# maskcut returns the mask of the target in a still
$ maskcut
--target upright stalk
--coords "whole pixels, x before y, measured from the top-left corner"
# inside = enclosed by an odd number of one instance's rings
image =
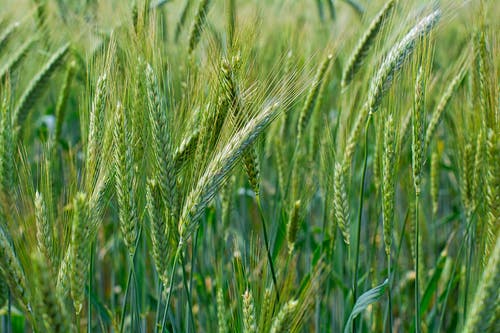
[[[90,248],[90,266],[88,274],[89,287],[88,288],[88,300],[87,321],[87,333],[91,333],[92,327],[92,314],[91,297],[93,285],[92,284],[92,280],[94,265],[94,247],[95,243],[93,242],[92,242]]]
[[[362,176],[360,189],[359,196],[359,202],[357,224],[357,232],[355,252],[355,264],[354,268],[353,289],[353,306],[356,302],[357,298],[357,286],[359,266],[360,240],[361,232],[362,214],[363,206],[363,202],[365,187],[365,182],[367,165],[368,149],[368,132],[369,126],[371,119],[371,115],[369,115],[366,124],[365,132],[364,153],[364,158]],[[353,320],[353,333],[356,329],[356,320]]]
[[[179,241],[178,247],[175,255],[174,260],[173,266],[171,271],[169,288],[168,292],[164,311],[161,325],[160,326],[160,332],[163,333],[164,331],[165,326],[166,322],[166,318],[168,313],[172,292],[174,281],[176,267],[181,253],[183,244],[183,241],[182,236]]]
[[[420,326],[420,308],[419,273],[419,222],[418,215],[419,207],[419,195],[418,190],[415,194],[415,242],[415,290],[415,325],[416,333],[418,333],[421,331]]]
[[[262,224],[264,238],[266,249],[268,259],[271,271],[274,286],[276,290],[276,296],[278,303],[280,299],[279,294],[279,290],[277,282],[277,280],[270,250],[269,241],[263,212],[259,195],[256,195],[256,200]]]

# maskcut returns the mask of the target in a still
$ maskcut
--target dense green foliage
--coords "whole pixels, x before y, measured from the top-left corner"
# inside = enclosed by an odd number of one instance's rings
[[[0,332],[21,332],[500,332],[500,81],[499,5],[497,1],[229,0],[118,1],[0,0]]]

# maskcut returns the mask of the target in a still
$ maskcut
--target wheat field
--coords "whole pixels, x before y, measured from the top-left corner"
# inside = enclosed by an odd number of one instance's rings
[[[189,332],[346,332],[429,332],[500,333],[500,141],[500,5],[499,1],[307,0],[0,0],[0,332]]]

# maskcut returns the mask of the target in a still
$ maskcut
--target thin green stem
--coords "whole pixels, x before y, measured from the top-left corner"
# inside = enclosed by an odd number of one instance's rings
[[[389,332],[392,332],[393,323],[392,312],[392,288],[391,281],[392,277],[391,264],[391,256],[390,253],[387,257],[388,263],[388,278],[389,282],[388,291],[388,308],[389,328]]]
[[[159,315],[161,306],[161,302],[163,290],[163,283],[159,277],[158,278],[158,297],[156,311],[155,319],[154,324],[154,333],[156,333],[158,332],[159,322]]]
[[[126,289],[123,301],[122,308],[122,313],[120,323],[120,328],[119,332],[122,333],[123,331],[126,313],[127,307],[127,301],[129,294],[130,287],[130,283],[132,278],[132,270],[133,269],[129,268],[129,272],[126,284]]]
[[[163,333],[164,331],[165,326],[166,322],[166,318],[168,313],[173,287],[174,282],[175,272],[177,264],[181,251],[182,251],[183,241],[182,236],[179,241],[178,247],[174,258],[173,266],[171,271],[169,288],[168,292],[164,311],[160,328],[160,332]]]
[[[187,331],[188,333],[191,331],[190,328],[190,324],[193,328],[193,330],[195,330],[194,317],[192,309],[192,304],[191,293],[187,282],[185,266],[184,256],[181,251],[180,259],[181,261],[182,271],[183,285],[185,290],[188,301],[188,306],[189,320],[187,324]]]
[[[419,208],[419,195],[417,191],[415,194],[415,329],[416,333],[418,333],[421,331],[420,326],[420,300],[419,279],[419,220],[418,216]]]
[[[277,282],[277,280],[274,267],[270,250],[269,241],[266,226],[264,215],[262,209],[261,203],[259,195],[256,195],[256,199],[260,216],[260,217],[262,224],[264,238],[266,249],[268,259],[271,271],[274,287],[275,285],[276,293],[276,297],[278,302],[278,304],[280,299],[279,294],[279,290]]]
[[[92,281],[94,266],[94,250],[95,244],[96,243],[92,242],[90,248],[90,266],[88,274],[88,281],[89,285],[88,290],[88,300],[87,321],[87,333],[91,333],[92,329],[92,308],[91,303],[92,305],[91,298],[92,290],[93,286]]]
[[[122,333],[123,331],[125,319],[127,305],[127,301],[129,296],[130,290],[130,283],[134,274],[135,274],[134,265],[135,259],[137,252],[137,246],[142,233],[142,228],[139,228],[138,236],[136,241],[136,245],[134,251],[134,252],[131,257],[131,263],[129,269],[129,273],[127,278],[125,295],[123,300],[122,309],[122,313],[120,323],[120,331],[118,332]],[[136,284],[136,288],[137,290],[137,286]]]
[[[359,196],[359,202],[357,222],[357,232],[355,252],[355,263],[354,267],[353,288],[353,306],[356,302],[357,298],[357,291],[359,268],[360,239],[361,235],[361,227],[362,219],[363,203],[365,187],[366,172],[367,168],[368,150],[368,131],[371,119],[371,117],[369,114],[366,124],[365,133],[364,152],[364,156],[362,176],[361,180]],[[357,331],[355,328],[356,320],[353,320],[353,332]]]

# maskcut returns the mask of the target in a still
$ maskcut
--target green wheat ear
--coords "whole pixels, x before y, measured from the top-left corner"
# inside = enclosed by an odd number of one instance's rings
[[[257,333],[257,324],[255,314],[255,309],[254,300],[251,291],[247,289],[243,295],[243,315],[244,329],[244,333]]]
[[[344,168],[340,163],[336,163],[335,167],[334,176],[334,203],[335,217],[340,230],[341,230],[344,241],[348,246],[350,243],[350,221],[349,204],[347,190],[346,186]]]
[[[497,316],[500,297],[500,294],[498,286],[500,285],[500,237],[497,237],[496,244],[494,249],[489,259],[480,281],[472,304],[472,308],[467,318],[463,332],[463,333],[484,332],[494,332],[493,330],[496,324],[494,320],[498,320]]]
[[[211,0],[201,0],[199,4],[198,10],[196,15],[189,39],[189,45],[188,52],[191,53],[193,52],[200,40],[203,28],[204,28],[209,7]]]
[[[347,63],[347,65],[342,75],[341,86],[344,88],[351,82],[355,75],[359,70],[370,49],[375,42],[377,36],[386,22],[390,17],[396,2],[395,0],[389,0],[372,21],[352,53]]]
[[[114,141],[114,152],[113,152],[115,164],[115,185],[118,204],[120,226],[124,241],[131,257],[135,251],[136,241],[138,230],[138,224],[134,186],[134,172],[132,150],[131,146],[132,142],[131,137],[131,132],[128,125],[124,107],[119,102],[115,112]]]
[[[394,213],[395,185],[394,183],[395,179],[395,151],[396,145],[394,123],[392,115],[388,115],[384,129],[385,135],[384,139],[383,168],[383,182],[382,186],[383,198],[382,204],[383,216],[383,229],[385,248],[386,254],[389,256],[391,252],[392,236]]]
[[[83,193],[78,193],[73,200],[73,220],[71,232],[71,240],[70,247],[71,249],[69,274],[70,278],[71,294],[76,315],[79,316],[82,310],[85,297],[85,283],[89,266],[89,243],[87,226],[88,222],[88,204],[86,195]]]
[[[292,325],[295,311],[298,307],[298,301],[292,300],[285,303],[274,319],[271,328],[270,333],[281,333],[290,332]]]
[[[49,80],[53,73],[62,65],[69,50],[69,44],[66,44],[53,53],[51,57],[38,73],[29,83],[23,94],[20,98],[13,115],[13,121],[16,123],[22,124],[28,115],[28,113],[38,99],[46,88]]]

